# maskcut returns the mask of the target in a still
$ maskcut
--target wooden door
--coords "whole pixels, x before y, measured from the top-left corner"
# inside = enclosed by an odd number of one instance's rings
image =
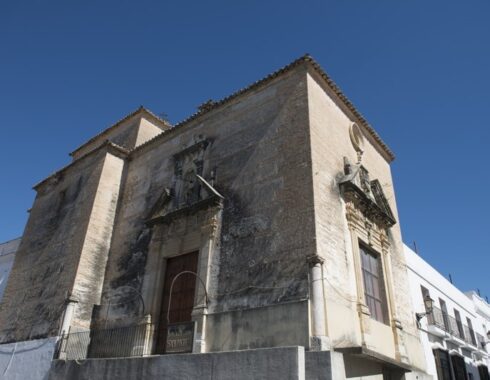
[[[171,258],[167,260],[160,317],[156,353],[165,353],[165,349],[168,323],[189,322],[192,320],[191,315],[194,305],[194,300],[196,285],[196,276],[188,273],[179,274],[186,271],[197,273],[198,255],[198,251],[187,254]],[[170,298],[170,290],[173,281],[172,294]]]

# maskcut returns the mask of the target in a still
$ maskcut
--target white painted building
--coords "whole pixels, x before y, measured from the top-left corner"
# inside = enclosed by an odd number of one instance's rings
[[[3,295],[9,274],[13,265],[15,254],[20,244],[21,238],[17,238],[0,244],[0,301]]]
[[[420,313],[419,318],[420,335],[427,361],[427,370],[435,379],[444,380],[486,380],[490,378],[488,371],[490,364],[490,345],[488,341],[487,333],[490,326],[490,305],[474,292],[466,294],[461,291],[418,255],[408,247],[404,245],[404,250],[408,271],[411,297],[414,308],[414,318],[417,318],[416,313]],[[433,301],[433,311],[425,315],[426,309],[424,302],[428,295]]]

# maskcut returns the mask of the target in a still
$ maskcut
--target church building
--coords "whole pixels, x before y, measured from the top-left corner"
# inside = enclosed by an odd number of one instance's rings
[[[205,102],[187,119],[173,126],[142,106],[71,152],[72,161],[34,186],[36,195],[0,307],[0,348],[19,347],[25,342],[47,341],[55,359],[49,367],[49,379],[161,378],[272,379],[425,379],[426,363],[407,286],[408,278],[390,165],[395,155],[321,67],[308,55],[221,100]]]

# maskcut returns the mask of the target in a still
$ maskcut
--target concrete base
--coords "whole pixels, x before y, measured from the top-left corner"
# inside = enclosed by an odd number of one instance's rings
[[[346,380],[345,372],[343,355],[340,353],[328,351],[311,351],[305,353],[305,380]]]
[[[217,380],[266,380],[270,379],[293,380],[340,380],[345,379],[345,375],[342,354],[326,351],[320,352],[305,352],[304,348],[297,346],[215,353],[195,354],[164,355],[141,358],[91,359],[77,362],[57,360],[53,362],[48,380],[95,380],[110,379],[129,380],[152,379],[156,378],[170,380],[202,379]]]
[[[227,380],[232,379],[236,380],[265,379],[305,380],[305,353],[303,347],[283,347],[275,348],[216,353],[194,354],[165,355],[140,358],[101,359],[92,359],[81,362],[57,360],[53,362],[48,380],[90,380],[114,379],[125,380],[155,379],[188,380],[200,379]]]

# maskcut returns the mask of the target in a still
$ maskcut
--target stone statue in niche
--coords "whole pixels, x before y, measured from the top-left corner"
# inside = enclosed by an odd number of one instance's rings
[[[164,190],[160,197],[150,211],[147,221],[150,225],[169,218],[173,218],[174,212],[184,210],[188,210],[192,206],[206,207],[211,202],[216,205],[221,203],[224,198],[214,187],[215,177],[215,169],[209,171],[208,180],[204,179],[206,149],[210,144],[209,140],[199,136],[193,145],[187,147],[173,156],[174,160],[174,175],[172,188]],[[201,201],[206,201],[202,205]]]
[[[195,203],[201,199],[200,188],[201,187],[196,175],[201,175],[202,177],[204,162],[203,157],[204,153],[204,149],[202,148],[183,154],[181,153],[173,157],[175,158],[175,206],[178,208]]]

